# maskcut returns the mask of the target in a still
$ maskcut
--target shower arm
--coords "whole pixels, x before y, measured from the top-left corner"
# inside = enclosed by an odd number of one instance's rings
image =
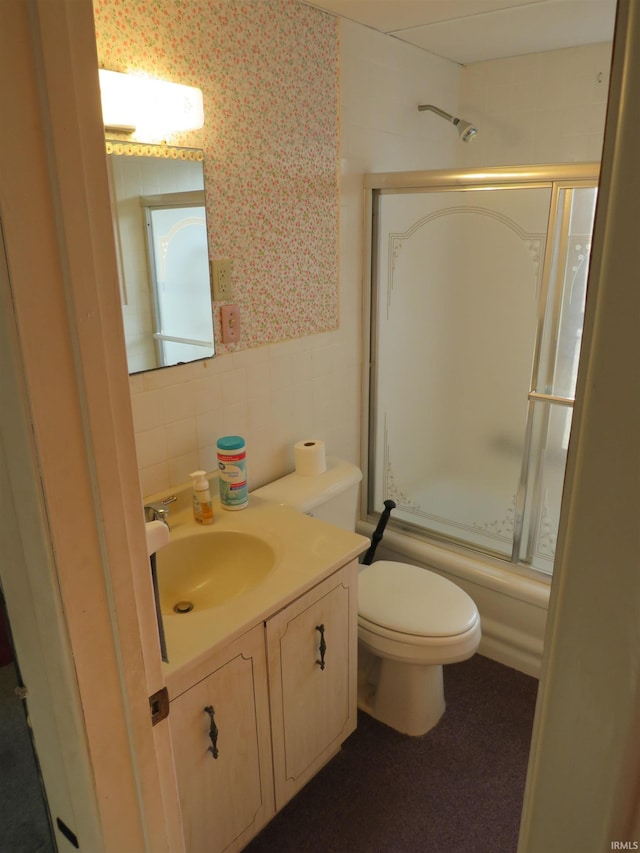
[[[475,139],[477,135],[477,128],[467,121],[452,115],[434,105],[428,104],[418,106],[418,111],[432,111],[441,117],[450,122],[456,127],[461,138],[465,142]]]
[[[418,106],[418,111],[432,111],[441,117],[449,121],[454,124],[456,124],[461,120],[455,117],[439,108],[434,105],[427,104]]]

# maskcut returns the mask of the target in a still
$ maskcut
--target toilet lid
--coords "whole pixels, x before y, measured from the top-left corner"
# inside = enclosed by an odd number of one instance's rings
[[[359,615],[369,621],[396,632],[427,637],[452,636],[466,632],[474,626],[478,619],[477,607],[471,598],[460,588],[450,581],[430,571],[411,565],[389,561],[377,561],[360,571],[358,579]]]

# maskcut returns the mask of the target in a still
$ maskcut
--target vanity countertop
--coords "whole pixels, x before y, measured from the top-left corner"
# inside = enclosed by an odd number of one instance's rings
[[[249,506],[241,511],[225,511],[214,497],[214,524],[203,526],[194,521],[191,509],[191,496],[182,494],[170,511],[170,543],[186,537],[220,531],[232,531],[264,537],[276,552],[276,564],[273,570],[253,588],[222,604],[184,614],[162,613],[169,662],[162,665],[171,694],[172,678],[180,669],[180,682],[186,674],[184,670],[198,669],[206,656],[216,647],[235,638],[280,610],[329,575],[364,552],[371,544],[367,538],[307,516],[287,507],[250,495]]]

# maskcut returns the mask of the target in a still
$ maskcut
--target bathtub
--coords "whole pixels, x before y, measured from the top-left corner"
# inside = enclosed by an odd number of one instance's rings
[[[540,675],[550,588],[550,578],[503,564],[498,560],[462,549],[457,549],[412,535],[411,531],[388,527],[376,551],[375,559],[385,559],[414,564],[432,570],[454,582],[469,594],[478,607],[482,622],[482,638],[479,649],[480,654],[535,677]],[[376,525],[361,520],[357,526],[358,533],[371,537]]]

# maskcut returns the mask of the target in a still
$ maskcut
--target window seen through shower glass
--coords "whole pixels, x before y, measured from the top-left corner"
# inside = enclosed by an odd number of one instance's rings
[[[145,205],[154,324],[153,336],[158,366],[171,365],[196,360],[213,352],[206,215],[204,205],[167,204],[163,206]]]
[[[380,190],[374,198],[375,210],[371,412],[369,492],[370,512],[377,512],[388,497],[396,501],[395,520],[444,539],[548,572],[552,569],[583,322],[587,274],[596,189],[583,183],[578,188],[554,183],[447,190]]]

